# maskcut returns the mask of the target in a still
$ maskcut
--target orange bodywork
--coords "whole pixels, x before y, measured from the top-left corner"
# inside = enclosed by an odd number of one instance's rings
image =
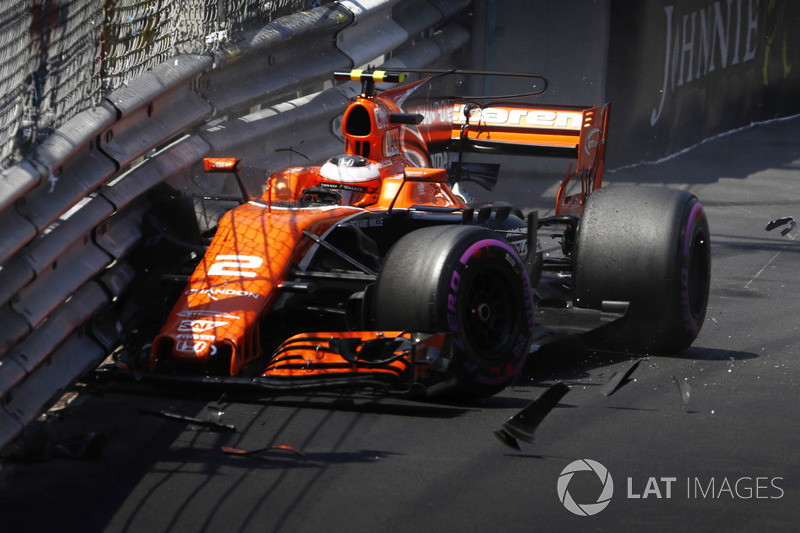
[[[609,105],[589,107],[494,105],[486,106],[470,114],[469,122],[464,114],[470,111],[467,105],[458,103],[454,106],[451,139],[458,140],[464,138],[474,146],[488,150],[507,151],[515,147],[529,149],[531,153],[576,158],[577,164],[574,173],[571,166],[557,192],[556,215],[573,215],[581,213],[586,196],[602,185],[603,167],[609,112]],[[579,191],[567,195],[575,177],[580,181]]]
[[[428,362],[436,359],[444,348],[446,341],[446,334],[428,335],[413,339],[409,334],[398,331],[331,331],[296,334],[288,339],[276,350],[262,376],[271,378],[296,381],[312,380],[321,374],[343,377],[357,376],[361,379],[396,380],[405,377],[407,383],[416,380],[430,368]],[[364,346],[377,341],[397,341],[389,353],[383,354],[386,359],[382,364],[371,364],[371,361],[358,359],[367,350]],[[337,349],[337,342],[348,340],[357,341],[352,354],[346,356]]]
[[[207,366],[220,354],[230,358],[228,371],[235,376],[253,361],[264,356],[259,327],[282,294],[281,284],[287,281],[292,267],[300,263],[316,242],[308,234],[319,237],[345,219],[366,212],[376,213],[422,205],[457,209],[466,207],[448,186],[446,170],[430,168],[429,143],[469,142],[479,147],[523,146],[577,156],[577,170],[568,174],[558,192],[557,213],[578,213],[586,195],[601,184],[603,155],[608,115],[607,106],[588,108],[508,105],[488,105],[466,120],[464,103],[453,103],[437,108],[437,118],[417,128],[412,115],[400,108],[404,100],[422,81],[398,89],[355,98],[344,113],[342,130],[345,138],[345,153],[364,158],[379,165],[381,184],[376,203],[363,207],[343,205],[303,205],[304,192],[317,184],[321,166],[292,167],[272,174],[262,195],[249,198],[240,183],[244,196],[242,204],[223,215],[214,238],[152,345],[149,364],[154,368],[159,360],[168,359],[187,366]],[[348,337],[370,339],[399,333],[362,332],[308,333],[286,340],[266,368],[271,376],[301,376],[311,372],[352,372],[353,365],[334,352],[303,343],[310,337]],[[208,158],[203,165],[207,172],[239,172],[240,160],[231,158]],[[381,369],[369,368],[369,372],[402,374],[412,361],[402,357]],[[576,176],[581,180],[581,193],[567,196],[567,187]]]
[[[291,267],[302,259],[314,243],[302,232],[307,231],[319,236],[344,218],[363,212],[362,208],[348,206],[286,207],[299,201],[306,189],[314,186],[318,178],[320,166],[291,167],[272,174],[262,195],[231,210],[222,217],[213,241],[196,269],[158,336],[154,340],[151,352],[151,366],[168,353],[177,363],[206,367],[217,353],[231,353],[229,372],[234,376],[250,363],[264,355],[259,337],[259,325],[280,295],[280,283],[287,279]],[[397,146],[383,142],[388,138],[417,143],[417,135],[402,132],[407,128],[399,126],[386,130],[371,122],[368,133],[348,135],[348,145],[354,147],[375,146],[382,150],[381,167],[382,186],[376,203],[367,207],[367,211],[383,211],[421,205],[448,207],[465,207],[446,185],[446,177],[441,170],[428,177],[430,169],[421,168],[407,180],[404,171],[413,168],[412,161],[424,164],[424,154],[419,152],[411,158]],[[400,111],[391,101],[371,99],[360,102],[361,109],[376,121],[384,120],[388,125],[388,113]],[[237,159],[207,159],[204,167],[214,172],[237,172]]]
[[[358,366],[330,348],[332,340],[341,339],[357,339],[361,341],[367,341],[400,336],[401,332],[397,331],[377,332],[350,331],[346,332],[324,332],[306,333],[295,335],[285,341],[276,351],[273,358],[263,374],[273,377],[292,378],[300,378],[312,375],[324,370],[329,373],[335,373],[346,374],[359,371]],[[399,350],[394,353],[398,358],[385,366],[371,369],[375,372],[401,375],[407,371],[411,362],[408,357],[403,357],[405,351]]]
[[[330,206],[299,208],[282,207],[280,203],[299,197],[304,186],[312,182],[319,167],[295,167],[273,175],[270,185],[260,200],[246,203],[226,213],[221,219],[214,240],[189,280],[188,284],[153,345],[152,359],[168,350],[177,362],[205,366],[226,345],[233,350],[229,372],[234,376],[250,362],[262,356],[258,325],[280,293],[279,284],[287,278],[290,267],[300,261],[314,243],[304,234],[304,230],[319,236],[344,218],[362,212],[362,208],[346,206]],[[366,209],[378,211],[416,205],[463,206],[446,185],[441,183],[405,180],[402,173],[384,178],[379,201]]]
[[[583,204],[587,196],[593,191],[601,186],[604,168],[604,160],[609,114],[609,104],[588,108],[583,111],[584,118],[580,133],[577,157],[577,167],[574,173],[568,172],[559,189],[556,200],[556,215],[576,215],[582,212]],[[578,178],[580,182],[580,191],[567,196],[568,187],[574,178]]]
[[[279,294],[278,284],[285,279],[294,261],[305,254],[314,242],[303,235],[303,229],[319,235],[341,219],[356,212],[357,208],[336,206],[299,210],[274,207],[269,211],[262,203],[249,202],[230,211],[222,217],[214,240],[189,280],[188,284],[153,345],[153,355],[164,353],[166,345],[178,362],[201,365],[207,365],[212,357],[226,345],[234,349],[229,371],[233,376],[253,360],[263,355],[258,335],[258,324]]]

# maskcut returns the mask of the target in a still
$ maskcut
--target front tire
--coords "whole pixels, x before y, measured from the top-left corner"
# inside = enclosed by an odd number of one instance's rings
[[[448,370],[455,375],[459,391],[467,396],[480,397],[491,395],[505,388],[521,369],[531,345],[533,328],[533,299],[529,280],[522,261],[512,247],[494,231],[473,226],[436,226],[414,231],[400,239],[387,254],[375,285],[375,315],[377,329],[429,332],[449,332],[452,336],[454,353]]]
[[[710,232],[703,207],[695,196],[685,191],[650,187],[612,187],[594,191],[587,199],[577,231],[574,258],[574,302],[576,306],[601,309],[603,301],[626,301],[630,304],[624,318],[601,328],[586,337],[595,347],[630,352],[674,353],[688,348],[698,335],[705,318],[710,282]]]

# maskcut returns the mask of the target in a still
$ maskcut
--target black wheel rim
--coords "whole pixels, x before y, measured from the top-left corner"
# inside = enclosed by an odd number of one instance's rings
[[[515,319],[515,303],[519,298],[514,289],[514,283],[506,274],[496,268],[483,268],[473,276],[466,295],[463,316],[467,340],[470,346],[483,357],[490,359],[501,358],[513,338]]]
[[[700,318],[706,309],[709,289],[709,268],[710,264],[709,255],[708,240],[702,231],[695,234],[692,242],[691,253],[689,261],[688,291],[689,301],[689,305],[692,315],[696,318]]]

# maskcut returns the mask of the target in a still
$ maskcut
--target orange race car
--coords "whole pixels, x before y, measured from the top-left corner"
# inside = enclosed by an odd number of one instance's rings
[[[687,192],[645,187],[601,189],[609,106],[585,107],[524,104],[515,99],[437,99],[436,103],[414,97],[433,79],[456,72],[433,72],[431,77],[402,85],[404,73],[356,70],[336,73],[335,78],[362,82],[362,94],[352,99],[343,116],[344,151],[319,166],[292,167],[272,174],[261,196],[249,196],[238,174],[241,163],[238,159],[206,158],[205,171],[230,173],[239,181],[241,204],[225,213],[152,342],[128,352],[123,365],[152,380],[251,387],[268,391],[356,386],[423,398],[448,391],[472,397],[494,394],[514,381],[535,348],[565,332],[586,334],[589,342],[612,349],[642,352],[673,352],[689,347],[703,324],[709,289],[710,263],[709,230],[701,203]],[[468,205],[461,188],[466,179],[490,187],[497,178],[497,165],[464,162],[466,152],[567,156],[576,159],[559,189],[554,216],[524,215],[510,204]],[[560,233],[560,257],[544,257],[537,242],[537,231],[544,227]],[[434,168],[432,154],[446,151],[455,157],[449,168]],[[378,84],[401,84],[378,92]]]

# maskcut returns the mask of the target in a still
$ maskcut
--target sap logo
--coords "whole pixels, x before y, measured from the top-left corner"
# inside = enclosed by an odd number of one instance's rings
[[[178,328],[178,331],[185,332],[191,332],[200,333],[229,324],[227,322],[208,320],[182,320]]]

